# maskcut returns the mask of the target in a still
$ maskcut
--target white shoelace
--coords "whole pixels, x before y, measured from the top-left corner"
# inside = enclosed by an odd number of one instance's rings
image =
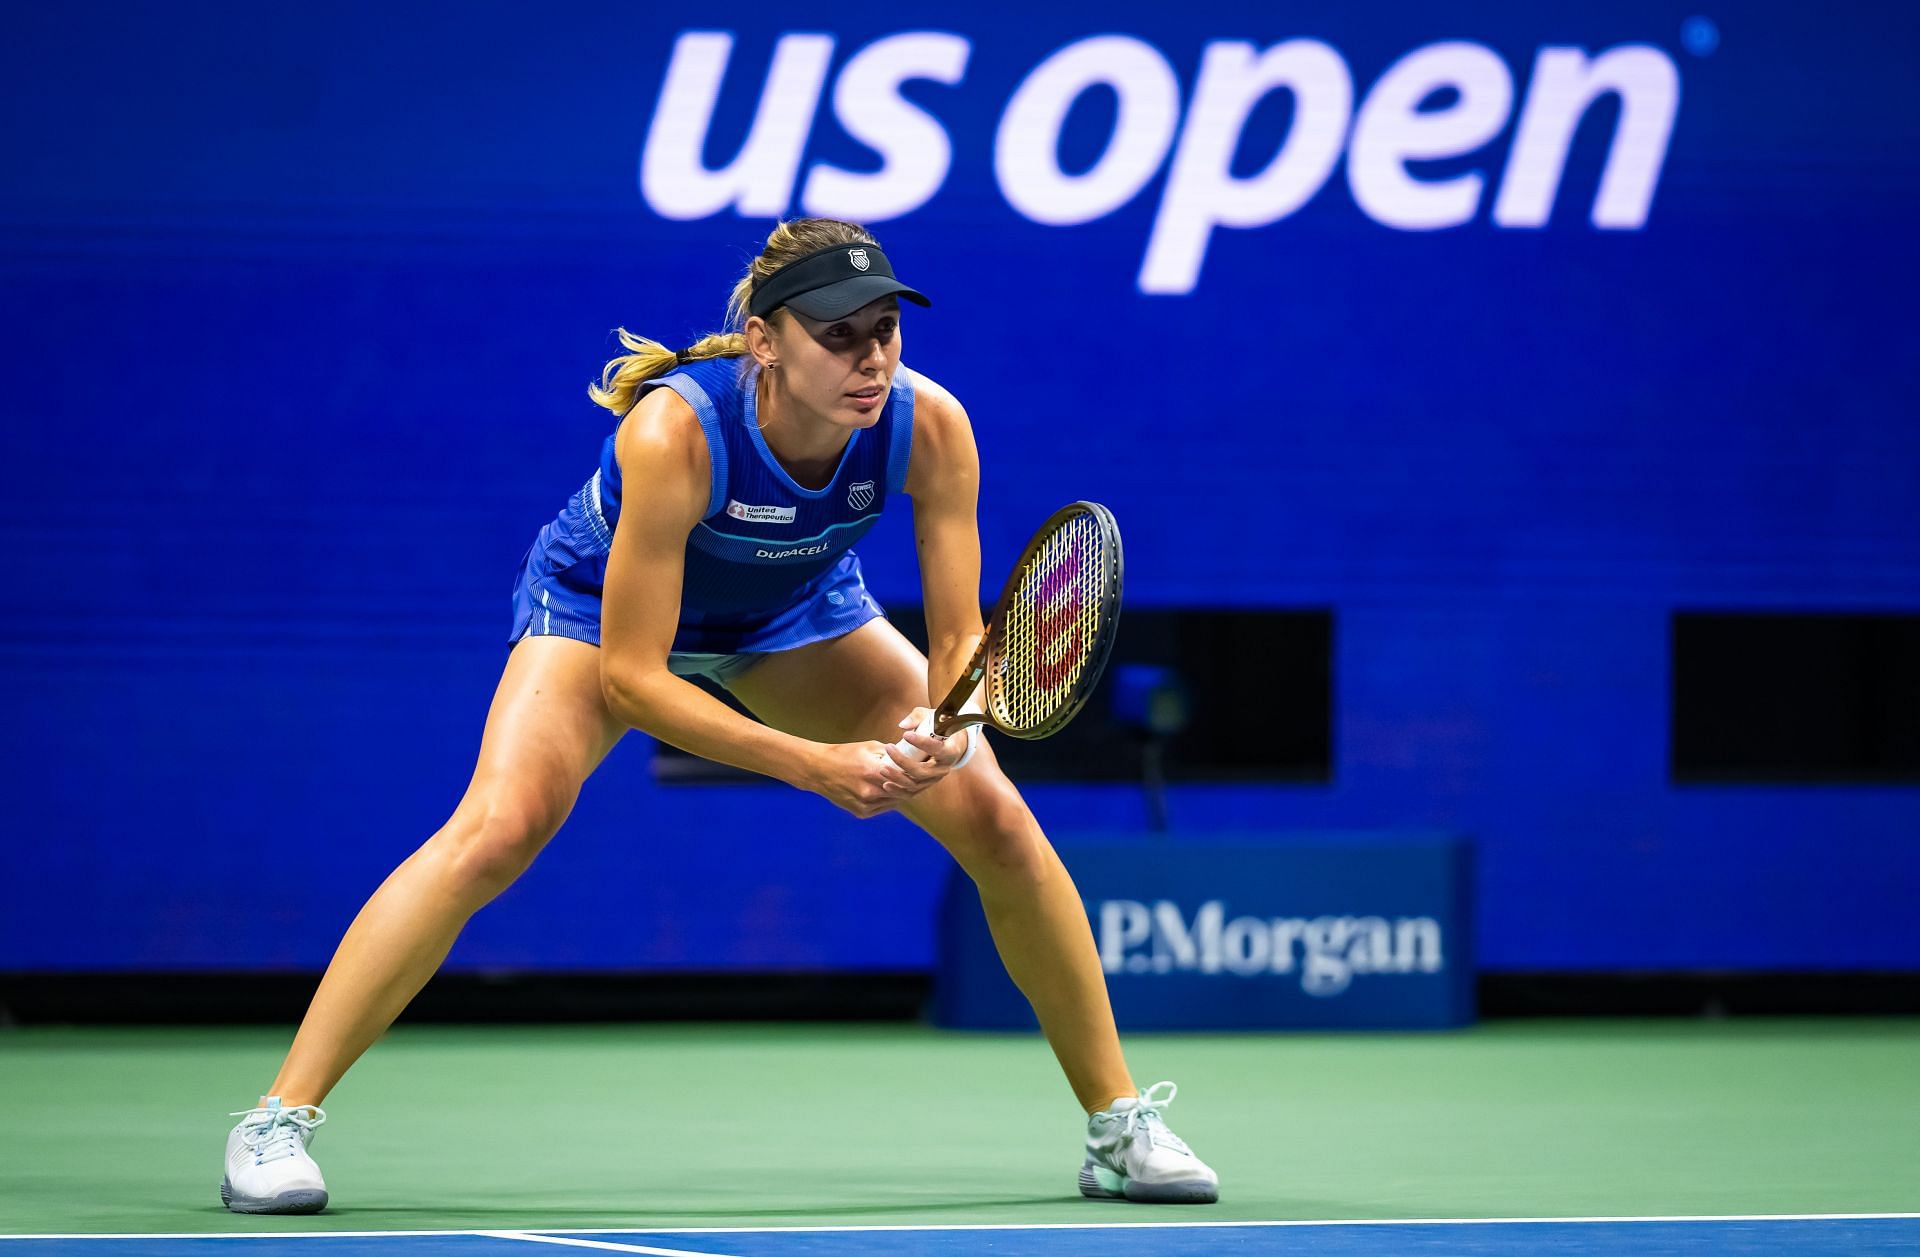
[[[1148,1136],[1152,1145],[1165,1147],[1187,1155],[1192,1155],[1189,1147],[1166,1126],[1162,1114],[1177,1094],[1177,1084],[1163,1079],[1139,1094],[1137,1104],[1118,1116],[1122,1121],[1121,1132],[1123,1138],[1132,1139],[1137,1130],[1143,1130]],[[1157,1094],[1162,1087],[1168,1089],[1165,1095]]]
[[[304,1133],[309,1133],[327,1120],[324,1111],[317,1106],[307,1105],[283,1108],[276,1099],[268,1106],[228,1114],[247,1119],[242,1125],[241,1137],[244,1144],[252,1150],[256,1165],[300,1154],[305,1148]],[[302,1113],[310,1113],[312,1117],[302,1117]]]

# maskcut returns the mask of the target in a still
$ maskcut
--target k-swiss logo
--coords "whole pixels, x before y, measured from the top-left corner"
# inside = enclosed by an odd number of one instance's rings
[[[849,250],[849,260],[856,269],[864,272],[870,268],[870,261],[865,248],[855,248]]]
[[[875,496],[875,482],[870,480],[853,483],[849,487],[847,498],[848,503],[853,509],[863,511],[873,503]]]
[[[725,512],[732,518],[753,522],[761,522],[777,524],[789,524],[795,522],[797,507],[750,504],[730,499]]]

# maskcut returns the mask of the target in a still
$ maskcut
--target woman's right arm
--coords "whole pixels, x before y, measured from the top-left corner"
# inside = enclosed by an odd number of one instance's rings
[[[706,442],[691,407],[670,389],[656,389],[641,401],[619,427],[615,450],[625,487],[603,588],[601,678],[604,700],[616,718],[693,754],[779,779],[824,796],[857,816],[870,816],[899,803],[903,793],[883,786],[888,780],[912,793],[912,781],[883,754],[855,752],[856,744],[830,747],[786,734],[743,716],[668,669],[667,661],[678,625],[687,538],[707,509],[711,471]]]

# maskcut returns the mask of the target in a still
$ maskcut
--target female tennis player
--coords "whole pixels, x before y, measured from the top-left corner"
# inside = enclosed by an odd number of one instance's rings
[[[864,228],[832,219],[779,224],[732,294],[728,332],[677,352],[620,331],[627,354],[608,363],[590,395],[620,418],[593,476],[530,546],[516,591],[508,660],[489,712],[472,781],[449,821],[383,882],[344,935],[272,1088],[230,1133],[221,1196],[235,1212],[300,1213],[326,1206],[324,1179],[308,1152],[326,1094],[432,976],[470,915],[507,888],[561,826],[586,779],[628,728],[822,795],[859,818],[896,810],[941,842],[975,882],[1005,968],[1029,1001],[1088,1119],[1080,1186],[1084,1195],[1157,1202],[1214,1202],[1218,1178],[1164,1123],[1172,1083],[1138,1092],[1123,1059],[1090,926],[1070,877],[977,728],[945,738],[916,731],[981,642],[977,453],[966,412],[946,389],[901,365],[900,299],[926,306]],[[852,545],[899,494],[911,497],[930,643],[929,659],[893,628],[866,590]],[[764,723],[745,718],[686,679],[697,674],[722,684]]]

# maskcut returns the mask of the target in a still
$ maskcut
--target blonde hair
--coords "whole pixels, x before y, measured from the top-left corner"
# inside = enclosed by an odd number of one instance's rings
[[[719,357],[744,357],[748,352],[744,331],[753,290],[776,270],[808,254],[841,244],[879,244],[864,227],[851,223],[827,218],[805,218],[778,223],[731,293],[723,331],[703,336],[678,354],[659,342],[634,335],[622,326],[615,331],[627,353],[608,362],[588,392],[593,401],[621,417],[631,409],[641,384],[683,363]]]

